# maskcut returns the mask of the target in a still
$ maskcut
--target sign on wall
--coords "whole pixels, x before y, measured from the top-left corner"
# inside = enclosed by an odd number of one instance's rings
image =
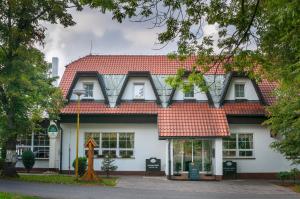
[[[58,126],[57,128],[56,124],[52,123],[53,124],[50,124],[47,131],[48,131],[48,136],[51,138],[55,138],[57,136],[58,132]]]
[[[152,157],[148,159],[146,159],[146,170],[147,172],[151,171],[149,172],[154,171],[161,171],[161,160],[153,157]]]

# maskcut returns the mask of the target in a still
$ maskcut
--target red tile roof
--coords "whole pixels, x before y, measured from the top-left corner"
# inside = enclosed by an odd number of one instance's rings
[[[258,85],[260,89],[263,96],[263,97],[268,105],[270,105],[275,102],[276,99],[272,92],[273,92],[278,85],[276,84],[278,83],[273,82],[265,81],[267,80],[262,80]]]
[[[226,115],[224,110],[220,108],[215,108],[209,107],[208,103],[173,103],[170,107],[163,109],[159,112],[158,119],[158,124],[160,136],[165,137],[181,137],[185,136],[190,137],[206,137],[225,136],[229,136],[229,129],[227,120]]]
[[[73,62],[67,65],[61,80],[60,86],[65,97],[67,93],[75,76],[76,72],[85,71],[97,71],[101,74],[126,74],[130,71],[148,71],[152,74],[162,74],[169,75],[176,74],[179,68],[184,68],[189,71],[195,63],[195,58],[190,58],[183,62],[168,59],[168,57],[164,55],[88,55]],[[206,74],[224,74],[224,71],[219,67],[217,69],[213,68]]]
[[[223,109],[225,110],[226,115],[263,115],[267,112],[265,112],[265,107],[263,106],[258,102],[229,102],[231,103],[226,103],[223,105]]]
[[[118,107],[112,108],[109,107],[103,103],[99,102],[81,102],[80,107],[80,113],[83,114],[157,114],[159,109],[158,105],[154,102],[149,102],[145,103],[141,102],[121,103]],[[75,102],[71,102],[65,106],[61,111],[62,114],[73,114],[77,112],[77,103]]]

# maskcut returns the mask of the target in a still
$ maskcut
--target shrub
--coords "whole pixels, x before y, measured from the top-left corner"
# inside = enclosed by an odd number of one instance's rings
[[[24,151],[22,154],[22,161],[24,166],[28,173],[30,172],[33,167],[35,163],[35,157],[33,152],[31,151]]]
[[[107,177],[111,176],[110,175],[110,172],[113,171],[115,171],[117,168],[118,167],[114,165],[114,159],[111,159],[110,156],[105,156],[102,162],[102,168],[101,166],[102,171],[104,171],[105,172]]]
[[[83,176],[87,168],[87,158],[85,157],[79,157],[78,160],[78,173],[80,177]],[[76,159],[74,160],[72,165],[75,170],[76,167]]]
[[[290,179],[291,175],[291,173],[287,171],[281,171],[283,172],[279,172],[277,175],[278,179],[282,181],[281,182],[283,185],[285,181],[286,180]]]
[[[293,168],[292,170],[291,168],[290,175],[293,179],[294,184],[296,184],[296,180],[299,175],[300,175],[300,171],[296,168]]]

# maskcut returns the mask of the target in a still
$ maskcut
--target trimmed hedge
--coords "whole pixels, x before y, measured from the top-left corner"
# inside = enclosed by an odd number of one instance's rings
[[[35,157],[33,152],[31,151],[24,151],[22,155],[22,161],[24,166],[28,173],[30,172],[33,167],[35,163]]]
[[[78,172],[79,176],[83,176],[87,168],[87,158],[85,157],[79,157],[78,160]],[[75,170],[76,164],[76,159],[74,160],[72,165]]]

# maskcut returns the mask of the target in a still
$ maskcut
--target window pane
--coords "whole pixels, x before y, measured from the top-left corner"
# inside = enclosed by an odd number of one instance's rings
[[[102,148],[116,148],[117,146],[117,133],[103,133],[102,136]]]
[[[223,148],[226,149],[236,149],[236,134],[231,134],[231,136],[223,139]]]
[[[236,155],[236,151],[223,151],[223,156],[228,157],[235,157]]]
[[[185,93],[184,94],[185,97],[188,98],[193,98],[194,96],[194,86],[191,86],[191,88],[189,92]]]
[[[236,97],[240,98],[245,97],[245,93],[244,90],[245,84],[235,84],[235,97]]]
[[[34,147],[33,152],[36,158],[43,158],[48,159],[49,157],[49,147]]]
[[[137,99],[143,99],[144,97],[144,84],[134,84],[134,98]]]
[[[253,155],[253,151],[239,151],[239,156],[244,157],[252,157]]]
[[[85,83],[84,82],[83,87],[85,91],[84,97],[93,97],[93,87],[94,87],[93,83]]]
[[[240,149],[253,149],[253,134],[239,134],[238,140],[239,148]]]
[[[103,156],[110,156],[112,158],[116,158],[116,150],[103,150],[102,153]]]
[[[133,155],[133,151],[131,150],[120,150],[120,156],[123,158],[131,158]]]
[[[134,133],[120,133],[119,136],[119,147],[122,148],[134,148]]]

